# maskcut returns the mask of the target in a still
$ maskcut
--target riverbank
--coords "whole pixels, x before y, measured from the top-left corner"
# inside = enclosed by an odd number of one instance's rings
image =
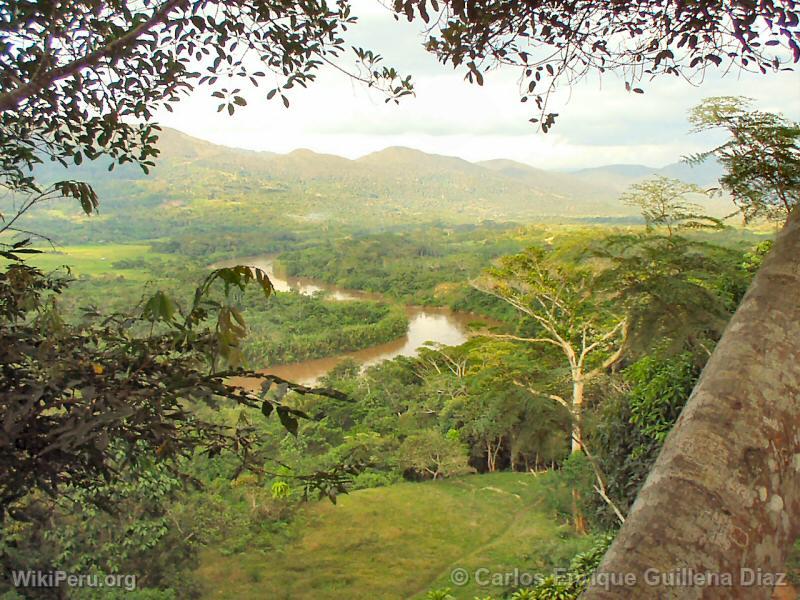
[[[407,332],[388,342],[375,344],[356,350],[350,350],[344,346],[327,357],[266,365],[260,372],[275,375],[298,383],[312,384],[340,362],[349,358],[367,366],[399,356],[416,356],[418,348],[427,343],[447,345],[461,345],[476,331],[498,323],[472,313],[456,311],[443,307],[432,307],[405,305],[403,309],[408,320]],[[280,270],[275,268],[275,255],[266,255],[229,260],[212,266],[216,267],[243,264],[262,269],[270,278],[276,290],[282,292],[295,291],[305,296],[315,297],[324,293],[326,298],[348,302],[356,301],[369,302],[384,301],[383,295],[346,289],[307,278],[288,277],[281,274]],[[258,355],[250,355],[251,364],[258,364]]]

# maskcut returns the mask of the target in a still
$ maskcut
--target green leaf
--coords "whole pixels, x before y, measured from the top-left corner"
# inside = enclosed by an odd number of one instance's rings
[[[158,321],[171,321],[177,310],[177,306],[173,300],[164,292],[159,290],[145,303],[142,313],[145,319],[153,322]]]
[[[292,416],[287,408],[288,407],[278,406],[277,411],[278,415],[281,422],[287,431],[289,431],[292,435],[297,436],[298,427],[298,423],[297,419]]]

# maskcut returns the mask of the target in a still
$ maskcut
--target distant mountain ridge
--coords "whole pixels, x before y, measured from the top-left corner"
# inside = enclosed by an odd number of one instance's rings
[[[457,157],[429,154],[412,148],[389,147],[354,160],[301,148],[286,154],[239,149],[214,144],[165,127],[158,140],[161,153],[149,178],[130,164],[108,173],[106,160],[71,168],[68,176],[85,179],[97,186],[112,203],[132,207],[131,200],[146,199],[150,206],[160,204],[168,208],[197,206],[214,213],[234,203],[275,209],[298,220],[333,221],[343,222],[357,217],[367,222],[416,222],[434,219],[473,222],[490,219],[525,221],[545,217],[620,217],[636,215],[636,210],[619,202],[619,195],[627,186],[652,174],[664,174],[710,186],[719,170],[717,164],[695,170],[680,162],[658,169],[640,165],[609,165],[567,173],[546,170],[506,159],[472,162]],[[40,179],[55,180],[66,176],[62,168],[48,165],[38,169]],[[720,213],[711,201],[708,212]]]
[[[698,165],[691,165],[685,162],[675,162],[660,168],[651,167],[637,164],[615,164],[570,171],[570,175],[578,180],[589,181],[605,186],[617,192],[623,191],[633,182],[659,175],[677,179],[703,187],[716,187],[719,178],[724,174],[722,166],[715,160],[708,160]]]

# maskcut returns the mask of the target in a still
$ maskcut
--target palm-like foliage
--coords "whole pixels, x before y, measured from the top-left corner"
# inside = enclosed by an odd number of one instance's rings
[[[606,288],[615,290],[615,297],[625,307],[629,321],[628,347],[634,351],[648,349],[654,339],[669,340],[674,348],[681,348],[686,343],[707,346],[718,339],[726,323],[745,291],[749,275],[745,270],[740,268],[741,254],[733,250],[709,244],[691,241],[679,236],[644,235],[620,235],[609,238],[596,250],[597,254],[610,261],[610,267],[601,274],[600,279]]]
[[[800,124],[773,113],[751,110],[748,99],[735,97],[710,97],[692,110],[690,120],[697,131],[721,128],[730,133],[730,139],[715,149],[690,157],[689,162],[700,162],[713,155],[725,166],[726,173],[720,180],[722,187],[731,194],[746,222],[759,218],[782,221],[787,219],[791,211],[800,201]]]

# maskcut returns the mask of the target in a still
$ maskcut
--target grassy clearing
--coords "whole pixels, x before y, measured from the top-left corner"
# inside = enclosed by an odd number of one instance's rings
[[[292,526],[292,542],[276,551],[247,553],[225,556],[211,548],[203,553],[197,575],[205,589],[204,598],[277,599],[420,598],[431,588],[450,587],[457,598],[469,599],[503,591],[505,586],[478,586],[474,580],[459,588],[450,583],[450,573],[458,566],[473,574],[478,567],[500,572],[518,569],[536,572],[549,571],[554,564],[565,565],[571,555],[588,544],[588,539],[575,539],[566,526],[556,522],[546,504],[546,478],[518,473],[495,473],[427,483],[404,483],[384,488],[362,490],[340,498],[337,506],[323,501],[303,509]]]
[[[145,267],[121,268],[113,264],[122,261],[130,261],[145,258],[149,260],[156,258],[165,260],[174,260],[173,256],[151,252],[150,245],[140,244],[96,244],[92,245],[64,246],[55,250],[43,248],[44,254],[30,255],[26,260],[31,264],[39,267],[46,271],[52,270],[65,266],[69,266],[75,276],[85,275],[94,277],[117,276],[122,276],[128,279],[142,281],[152,278],[152,273]]]

